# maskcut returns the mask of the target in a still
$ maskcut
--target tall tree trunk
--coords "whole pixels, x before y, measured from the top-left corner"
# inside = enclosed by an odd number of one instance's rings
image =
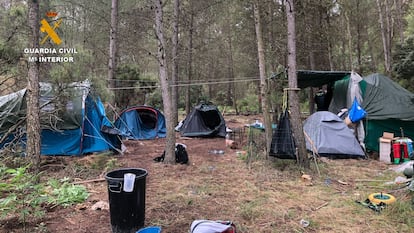
[[[286,0],[285,2],[287,19],[288,41],[287,40],[288,50],[288,72],[289,92],[288,98],[291,114],[291,121],[294,137],[296,142],[297,150],[297,157],[299,165],[305,168],[309,168],[310,166],[305,145],[305,141],[303,131],[303,126],[301,118],[300,108],[297,84],[296,54],[296,42],[295,21],[294,0]]]
[[[377,5],[378,9],[380,25],[382,38],[383,45],[384,59],[384,63],[385,73],[389,74],[391,65],[390,60],[390,48],[388,27],[386,21],[387,16],[385,14],[385,17],[382,8],[381,0],[376,0]]]
[[[404,27],[403,20],[402,5],[401,0],[394,0],[394,4],[396,9],[396,19],[398,30],[397,28],[399,35],[400,43],[402,44],[404,41]]]
[[[331,71],[334,70],[333,55],[333,45],[331,37],[331,36],[328,32],[327,36],[327,40],[328,46],[327,45],[328,52],[329,68]],[[331,19],[329,14],[327,14],[326,18],[327,32],[331,27]]]
[[[374,57],[374,51],[373,40],[371,38],[369,31],[367,27],[365,27],[367,38],[367,42],[369,53],[370,57],[371,55],[370,70],[372,71],[376,71],[377,69],[377,59],[375,55]]]
[[[171,93],[168,81],[168,77],[167,60],[165,50],[165,42],[163,30],[163,17],[162,0],[154,0],[155,6],[155,15],[156,31],[156,35],[158,42],[158,46],[157,57],[159,68],[159,75],[161,87],[163,104],[163,108],[166,119],[166,126],[167,130],[165,152],[165,156],[164,163],[168,163],[170,164],[175,163],[175,132],[174,128],[172,106]]]
[[[358,66],[355,71],[360,72],[358,73],[363,73],[362,60],[362,44],[363,42],[361,38],[362,38],[361,31],[362,31],[361,28],[363,27],[363,23],[359,20],[357,20],[356,25],[356,37],[357,41],[356,44],[357,60],[357,64]],[[362,13],[359,12],[361,11],[360,6],[360,1],[357,1],[355,5],[356,5],[356,10],[358,15]]]
[[[309,47],[307,48],[309,55],[309,63],[311,70],[315,70],[316,65],[315,64],[315,55],[314,48],[312,48],[312,44],[315,44],[311,41],[313,41],[312,34],[310,33],[307,34],[308,39],[308,43]],[[309,113],[311,114],[315,112],[314,90],[314,89],[315,88],[311,87],[310,86],[308,94],[309,102]]]
[[[178,78],[178,45],[179,23],[179,11],[180,1],[178,0],[174,0],[174,16],[173,27],[172,48],[172,77],[171,81],[172,85],[171,90],[172,108],[172,112],[173,116],[172,120],[176,125],[178,122],[178,88],[177,84]]]
[[[384,65],[386,65],[386,73],[389,74],[391,73],[392,59],[392,44],[393,32],[394,32],[392,14],[391,10],[392,6],[392,1],[390,0],[385,0],[385,10],[386,26],[387,46],[388,50],[386,54],[387,54],[388,58],[387,59],[388,62]]]
[[[192,10],[191,10],[189,30],[189,34],[188,51],[188,63],[187,68],[188,74],[187,79],[185,107],[186,112],[187,116],[190,113],[191,109],[191,90],[192,70],[192,66],[193,46],[193,28],[194,14]]]
[[[353,48],[352,43],[353,45],[352,38],[351,27],[351,23],[350,21],[351,19],[349,15],[349,12],[345,12],[346,26],[347,35],[348,47],[348,59],[349,65],[346,67],[350,67],[351,70],[354,70],[353,53]]]
[[[234,105],[235,100],[234,95],[234,70],[233,65],[234,67],[233,60],[233,53],[231,33],[230,31],[227,31],[228,35],[227,37],[228,47],[228,54],[227,58],[228,70],[227,68],[228,78],[229,82],[227,86],[227,105]],[[231,30],[229,24],[228,30]]]
[[[234,67],[233,48],[232,27],[232,23],[231,19],[229,15],[227,15],[227,19],[224,26],[227,39],[228,48],[227,63],[228,69],[227,67],[228,78],[229,82],[227,88],[227,105],[231,106],[232,105],[236,111],[236,114],[238,114],[235,88],[234,79]]]
[[[28,158],[30,158],[35,174],[38,174],[40,171],[40,159],[41,148],[40,125],[39,93],[39,65],[38,60],[34,62],[29,62],[28,76],[27,97],[27,140],[26,151]],[[30,28],[29,48],[39,48],[39,4],[37,0],[29,0],[28,24]],[[38,57],[38,54],[33,55]]]
[[[112,0],[111,9],[111,22],[110,35],[109,52],[108,73],[108,87],[110,88],[114,88],[115,86],[115,79],[117,64],[116,58],[117,56],[117,45],[118,13],[118,0]]]
[[[274,29],[273,25],[274,21],[274,16],[275,10],[274,3],[271,1],[269,1],[267,7],[268,5],[268,20],[269,24],[268,31],[268,44],[269,50],[270,64],[271,72],[276,72],[278,64],[277,55],[275,51],[276,48],[274,38]]]
[[[259,5],[259,0],[254,0],[254,13],[255,27],[257,42],[258,56],[259,66],[260,82],[260,86],[261,104],[264,118],[266,145],[266,157],[267,159],[269,154],[272,138],[272,125],[270,113],[269,108],[269,102],[267,93],[268,89],[266,77],[264,48],[262,34],[262,29],[260,12]]]

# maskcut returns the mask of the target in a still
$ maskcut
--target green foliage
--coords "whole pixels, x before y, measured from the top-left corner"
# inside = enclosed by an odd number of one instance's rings
[[[409,8],[409,9],[405,17],[405,19],[407,23],[407,27],[405,31],[406,36],[413,36],[414,34],[414,2],[411,2]]]
[[[82,203],[87,199],[89,195],[85,187],[80,185],[75,185],[68,183],[69,179],[65,178],[59,181],[54,179],[48,180],[48,184],[52,189],[50,197],[48,201],[50,204],[59,205],[66,207],[71,205],[74,203]]]
[[[62,83],[67,83],[77,81],[82,81],[87,79],[91,79],[90,77],[93,72],[90,68],[93,62],[93,58],[91,55],[91,51],[77,48],[77,53],[66,55],[73,57],[74,62],[60,63],[56,63],[52,66],[43,66],[42,72],[44,77],[47,77],[47,80],[51,82]],[[59,56],[63,56],[65,54],[59,54]]]
[[[398,44],[396,47],[395,52],[393,57],[394,61],[393,67],[393,71],[398,79],[400,79],[400,84],[411,91],[414,91],[414,36],[413,34],[412,36],[408,37],[403,44]]]
[[[157,78],[151,75],[141,75],[139,68],[134,65],[125,64],[118,67],[116,74],[115,88],[118,88],[114,91],[115,97],[115,102],[118,107],[124,108],[135,105],[140,104],[145,104],[147,95],[153,92],[156,90]]]
[[[162,94],[159,88],[148,95],[147,100],[147,104],[153,107],[160,109],[162,109],[163,104],[162,103]]]
[[[214,97],[214,101],[216,104],[223,105],[227,105],[226,100],[226,92],[223,90],[221,90],[217,92]]]
[[[25,72],[26,66],[23,66],[20,62],[20,60],[23,56],[23,49],[27,44],[27,27],[25,27],[27,24],[27,5],[22,2],[11,2],[4,5],[10,4],[7,8],[3,6],[0,7],[0,21],[2,22],[0,26],[0,76],[5,74],[10,75],[20,75]],[[22,76],[21,79],[23,79],[26,77]]]
[[[15,169],[9,168],[0,163],[0,175],[2,179],[0,182],[0,213],[1,211],[0,219],[3,218],[13,216],[18,216],[21,222],[25,222],[28,216],[31,216],[31,219],[35,219],[40,218],[44,215],[45,211],[44,207],[52,205],[55,206],[69,206],[75,203],[79,203],[85,201],[89,194],[84,186],[70,184],[69,179],[65,178],[59,181],[51,178],[47,183],[36,183],[37,177],[27,172],[29,166],[21,167]]]
[[[259,101],[257,92],[257,88],[256,84],[252,83],[248,86],[248,88],[245,97],[238,101],[238,103],[237,103],[239,111],[243,113],[259,113],[260,109]]]
[[[45,197],[42,185],[36,183],[37,177],[29,175],[26,171],[29,166],[13,169],[7,168],[2,165],[1,174],[2,180],[0,184],[0,192],[2,195],[0,201],[0,210],[1,214],[0,218],[4,218],[10,214],[18,215],[20,220],[24,220],[29,215],[37,217],[43,216],[44,212],[42,209],[41,204],[47,200],[47,195]]]
[[[0,43],[0,60],[2,63],[11,64],[15,64],[19,61],[21,54],[21,52],[12,47],[8,46],[3,43]]]

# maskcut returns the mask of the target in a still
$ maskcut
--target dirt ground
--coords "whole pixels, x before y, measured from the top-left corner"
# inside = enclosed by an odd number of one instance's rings
[[[191,222],[198,219],[229,220],[235,223],[238,233],[305,232],[411,232],[388,224],[385,220],[368,209],[354,204],[355,199],[363,199],[367,193],[379,189],[366,187],[362,188],[356,179],[377,179],[389,166],[374,160],[331,160],[319,161],[317,168],[309,172],[310,179],[303,179],[303,171],[297,168],[294,161],[281,161],[276,166],[272,159],[252,158],[249,164],[243,159],[245,146],[234,149],[227,147],[223,138],[181,138],[177,134],[177,142],[186,144],[190,160],[190,165],[168,165],[152,161],[163,152],[165,139],[138,141],[126,141],[127,150],[124,155],[113,156],[119,168],[142,168],[148,171],[146,179],[145,226],[162,226],[162,233],[189,233]],[[98,180],[84,183],[90,194],[86,202],[66,208],[57,208],[50,210],[42,221],[25,228],[17,227],[10,223],[3,224],[1,232],[16,232],[102,233],[111,232],[110,213],[108,206],[108,197],[107,182],[103,178],[106,171],[83,176],[78,172],[73,177],[66,168],[75,163],[92,164],[97,158],[97,154],[80,158],[69,157],[57,160],[64,167],[46,170],[52,176],[70,176],[76,182],[95,179]],[[256,116],[242,117],[235,116],[226,118],[227,127],[243,129],[245,124],[249,124],[260,118]],[[224,150],[224,154],[211,154],[210,150]],[[102,208],[94,209],[95,203],[103,203]],[[357,171],[357,178],[351,170]],[[242,137],[240,143],[247,139]]]

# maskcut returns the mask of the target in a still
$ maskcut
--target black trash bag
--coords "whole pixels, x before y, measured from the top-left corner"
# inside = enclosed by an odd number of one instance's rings
[[[296,160],[296,145],[295,140],[293,136],[293,133],[290,122],[288,110],[286,110],[280,115],[279,122],[276,129],[273,134],[270,152],[270,156],[273,156],[282,159],[292,159]]]

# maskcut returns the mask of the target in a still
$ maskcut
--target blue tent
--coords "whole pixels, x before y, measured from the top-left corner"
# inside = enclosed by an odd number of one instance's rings
[[[118,137],[118,131],[112,127],[105,114],[104,107],[99,97],[92,95],[89,81],[86,81],[57,86],[46,83],[40,83],[41,129],[41,155],[81,155],[94,152],[112,150],[119,151],[121,143]],[[25,145],[25,123],[19,122],[26,117],[26,89],[23,90],[9,95],[0,97],[0,136],[9,135],[6,140],[0,142],[0,148],[12,144]]]
[[[122,111],[120,115],[114,123],[115,127],[120,131],[120,135],[124,138],[129,139],[145,139],[164,138],[166,134],[165,116],[158,110],[152,107],[148,106],[135,106],[126,109]]]

